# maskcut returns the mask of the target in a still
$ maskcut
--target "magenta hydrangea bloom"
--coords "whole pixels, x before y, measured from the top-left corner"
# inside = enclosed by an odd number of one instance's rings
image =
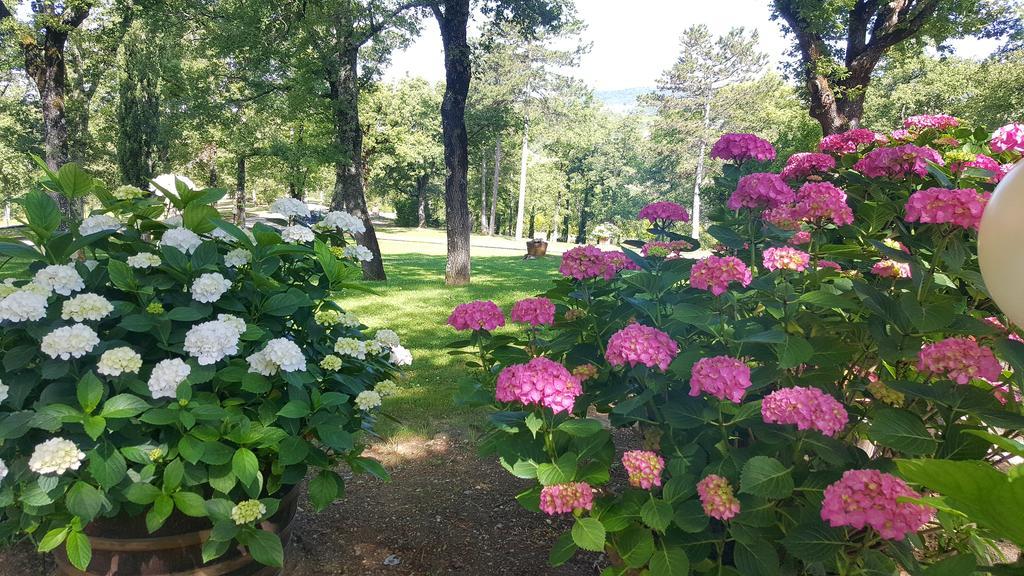
[[[847,470],[842,478],[825,489],[821,512],[821,518],[833,527],[848,526],[856,529],[873,528],[885,539],[901,540],[909,533],[916,532],[933,518],[934,510],[928,507],[908,502],[899,502],[902,497],[916,498],[920,496],[902,480],[892,475],[875,470]]]
[[[832,269],[838,271],[842,271],[842,267],[836,262],[828,260],[818,260],[816,263],[816,269]]]
[[[852,209],[847,205],[847,195],[843,190],[828,182],[807,182],[796,192],[796,205],[795,212],[801,215],[802,219],[819,223],[830,219],[838,226],[853,224],[854,216]]]
[[[505,318],[500,308],[493,301],[473,301],[458,305],[448,318],[448,324],[457,330],[492,330],[505,325]]]
[[[609,270],[604,252],[595,246],[578,246],[565,252],[562,257],[562,261],[559,270],[564,276],[570,277],[580,280],[601,277],[608,279],[614,278],[614,270]]]
[[[613,366],[622,366],[626,364],[634,366],[641,364],[652,368],[657,367],[664,372],[678,353],[679,349],[678,343],[663,331],[637,323],[633,323],[613,334],[609,340],[605,355],[606,360]]]
[[[911,278],[912,274],[911,269],[908,263],[900,262],[890,259],[886,259],[877,262],[873,265],[871,270],[872,274],[882,278],[890,278],[894,279],[905,278]]]
[[[697,491],[703,508],[707,516],[723,521],[727,521],[740,513],[740,502],[735,496],[732,488],[727,479],[711,473],[697,484]]]
[[[617,272],[621,270],[640,270],[639,266],[634,262],[622,251],[613,250],[604,252],[604,256],[606,268],[606,279],[610,279]]]
[[[997,129],[993,134],[988,145],[994,153],[1000,153],[1010,151],[1024,153],[1024,124],[1016,123],[1011,123]]]
[[[739,258],[732,256],[720,256],[710,255],[705,258],[696,262],[691,269],[690,283],[694,288],[709,291],[715,296],[719,296],[728,290],[728,285],[733,282],[739,282],[744,288],[752,282],[752,274],[748,267]]]
[[[705,392],[722,400],[727,399],[734,403],[740,403],[745,392],[751,385],[751,372],[749,366],[739,359],[727,356],[706,357],[697,361],[692,368],[690,384],[691,388],[689,396],[698,396]]]
[[[537,298],[529,298],[517,301],[513,306],[510,313],[512,321],[523,324],[527,324],[535,327],[541,325],[550,325],[554,324],[555,306],[548,298],[539,297]]]
[[[578,510],[591,510],[593,506],[593,488],[585,482],[571,482],[567,483],[546,486],[541,490],[539,507],[545,513],[552,516],[562,514],[572,513]]]
[[[904,121],[904,128],[921,130],[928,128],[933,128],[939,130],[945,130],[950,128],[954,128],[960,125],[960,121],[953,116],[942,114],[933,115],[929,114],[924,114],[907,117]]]
[[[639,450],[624,451],[621,461],[628,474],[628,479],[631,486],[648,490],[656,486],[662,486],[661,475],[665,466],[665,462],[663,458],[653,451]]]
[[[812,239],[810,232],[801,230],[797,232],[791,237],[787,240],[787,244],[791,246],[799,246],[806,245],[810,243]]]
[[[927,176],[928,162],[944,166],[944,161],[939,153],[932,148],[917,146],[913,144],[906,144],[890,148],[877,148],[869,152],[854,164],[854,169],[871,178],[886,177],[901,179],[913,174],[922,177]]]
[[[752,173],[740,178],[736,189],[729,199],[727,205],[730,210],[737,210],[744,207],[751,208],[773,208],[790,203],[796,198],[793,190],[779,175],[770,173]]]
[[[537,357],[524,364],[510,365],[503,369],[498,377],[496,387],[496,399],[501,402],[518,402],[525,405],[540,405],[551,409],[556,414],[563,411],[569,412],[573,408],[575,399],[583,392],[580,380],[560,364],[544,357]]]
[[[764,210],[761,215],[762,220],[782,230],[800,230],[803,218],[803,214],[799,211],[795,205],[783,205]]]
[[[953,337],[923,346],[918,355],[917,369],[922,373],[942,375],[959,384],[968,384],[974,377],[994,382],[1000,379],[1002,372],[1001,366],[991,349],[980,345],[972,338],[960,337]]]
[[[915,192],[910,196],[906,205],[906,221],[934,224],[950,224],[966,229],[978,230],[984,209],[991,195],[987,193],[979,193],[973,189],[948,189],[935,187]]]
[[[967,168],[977,168],[991,172],[992,174],[988,181],[992,183],[998,183],[1009,170],[994,159],[984,154],[977,154],[974,160],[961,163],[954,163],[950,165],[951,171],[955,174],[961,173]],[[1011,169],[1013,165],[1008,165]]]
[[[890,136],[892,140],[901,141],[906,141],[913,140],[913,136],[908,129],[897,129],[892,131]]]
[[[682,206],[676,203],[667,201],[661,201],[648,204],[639,211],[638,218],[647,220],[653,224],[660,222],[664,223],[671,222],[688,222],[690,217],[686,209]]]
[[[816,430],[833,437],[840,433],[848,422],[848,413],[841,402],[817,388],[811,387],[792,387],[774,391],[763,399],[761,411],[764,422],[778,424],[795,424],[798,430]]]
[[[674,241],[654,241],[646,242],[641,250],[644,257],[659,257],[667,259],[673,259],[681,257],[682,253],[688,252],[693,250],[693,245],[685,240],[678,240]]]
[[[835,158],[829,154],[808,152],[794,153],[789,157],[785,166],[780,173],[780,177],[787,181],[799,180],[815,174],[819,174],[828,172],[835,168],[836,164]]]
[[[801,251],[789,246],[767,248],[763,254],[763,263],[766,268],[771,271],[780,270],[805,271],[810,261],[810,256],[808,253]]]
[[[823,138],[819,145],[819,150],[823,152],[829,152],[839,154],[849,154],[857,152],[860,147],[876,143],[884,143],[886,138],[868,129],[859,128],[836,134],[828,135]]]
[[[776,155],[776,151],[771,143],[753,134],[747,133],[726,133],[721,136],[711,148],[710,157],[727,161],[734,161],[740,163],[750,159],[755,159],[762,162],[774,159]]]

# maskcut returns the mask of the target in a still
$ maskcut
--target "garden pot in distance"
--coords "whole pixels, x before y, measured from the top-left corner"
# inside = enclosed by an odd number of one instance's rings
[[[546,241],[539,239],[536,239],[527,241],[527,252],[529,256],[536,258],[545,256],[548,243]]]

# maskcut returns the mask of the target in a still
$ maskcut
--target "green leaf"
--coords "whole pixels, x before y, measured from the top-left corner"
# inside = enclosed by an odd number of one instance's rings
[[[100,416],[87,416],[82,420],[83,427],[87,434],[94,440],[98,439],[101,434],[106,430],[106,419]]]
[[[920,302],[915,293],[907,292],[900,297],[900,306],[914,327],[921,332],[930,332],[940,330],[950,325],[956,316],[956,305],[960,301],[949,297],[938,297],[934,295],[928,301]]]
[[[296,288],[289,288],[287,292],[275,294],[268,298],[262,309],[263,313],[274,316],[289,316],[293,314],[301,307],[307,307],[311,305],[311,301],[307,295]]]
[[[960,554],[944,559],[937,563],[926,568],[922,576],[970,576],[974,574],[977,567],[977,562],[974,554]]]
[[[797,525],[786,536],[780,540],[784,547],[794,556],[806,562],[825,562],[832,561],[848,541],[842,532],[819,523]]]
[[[937,443],[918,416],[909,411],[893,409],[881,409],[875,412],[871,427],[867,434],[870,439],[882,445],[899,451],[908,455],[926,455],[934,453]]]
[[[91,545],[87,537],[82,532],[72,532],[67,535],[66,543],[66,552],[71,564],[83,572],[87,570],[92,558],[92,552]]]
[[[652,556],[649,563],[650,576],[687,576],[690,571],[690,562],[684,550],[677,547],[660,547],[655,550]]]
[[[664,532],[665,530],[673,520],[674,512],[672,505],[668,502],[657,498],[651,495],[641,508],[640,511],[641,520],[649,527],[659,532]]]
[[[134,278],[132,270],[126,263],[117,260],[109,259],[107,262],[107,269],[111,282],[118,288],[127,292],[134,292],[137,288],[137,284]]]
[[[563,431],[572,436],[581,437],[588,437],[593,435],[600,431],[603,427],[599,421],[592,419],[575,419],[567,420],[558,425],[557,430]]]
[[[309,482],[308,492],[310,500],[314,507],[314,510],[318,512],[324,509],[343,494],[344,486],[344,482],[341,477],[331,470],[321,470],[317,476]]]
[[[180,485],[184,474],[184,465],[181,459],[176,458],[168,463],[164,470],[163,477],[163,488],[165,493],[171,493],[177,489]]]
[[[76,163],[66,163],[60,167],[57,173],[57,181],[63,194],[70,198],[79,198],[87,196],[92,192],[95,185],[95,179],[87,172]]]
[[[132,484],[125,490],[124,495],[127,500],[133,503],[141,505],[148,505],[155,501],[162,493],[158,488],[150,484],[143,482],[137,482]]]
[[[183,210],[183,226],[199,234],[211,233],[216,227],[214,220],[219,218],[220,214],[212,206],[196,203],[191,203]]]
[[[173,511],[174,507],[173,499],[165,494],[161,494],[154,500],[152,508],[147,513],[145,519],[148,532],[152,533],[161,528]]]
[[[112,446],[108,444],[101,444],[87,454],[88,468],[89,472],[99,485],[105,490],[109,490],[118,484],[125,476],[127,469],[127,465],[123,456]]]
[[[289,436],[281,441],[278,447],[278,458],[280,463],[285,466],[296,464],[303,461],[308,453],[309,447],[308,443],[300,437],[294,436]]]
[[[673,520],[674,524],[684,531],[690,533],[694,534],[702,532],[706,529],[709,523],[709,518],[705,513],[700,502],[694,499],[685,501],[676,508],[676,512]]]
[[[104,390],[103,384],[92,371],[88,371],[79,381],[76,390],[77,398],[81,407],[86,414],[91,413],[98,405],[102,397]]]
[[[179,491],[172,495],[175,506],[184,514],[191,517],[206,517],[207,513],[203,497],[196,493],[184,491]]]
[[[635,525],[617,534],[615,541],[615,546],[620,556],[627,566],[633,568],[638,568],[646,565],[654,553],[655,547],[653,534],[648,530]]]
[[[41,553],[50,552],[64,542],[69,532],[69,528],[66,525],[65,527],[55,528],[48,531],[39,542],[37,549]]]
[[[734,525],[730,530],[736,542],[736,546],[734,550],[734,561],[740,572],[746,576],[778,576],[780,569],[780,563],[778,553],[774,545],[763,534],[741,525]]]
[[[259,463],[255,454],[247,448],[239,447],[235,452],[232,458],[232,470],[236,477],[244,484],[248,485],[254,480],[259,469]]]
[[[33,190],[22,196],[20,202],[26,213],[27,224],[32,231],[44,241],[48,239],[61,223],[61,214],[56,202],[47,194],[40,190]]]
[[[542,429],[544,425],[544,421],[533,413],[527,415],[525,420],[525,424],[527,428],[532,434],[535,439],[538,432]]]
[[[176,321],[193,322],[204,318],[211,314],[212,307],[208,304],[192,303],[191,305],[185,306],[179,306],[172,309],[165,313],[165,318]]]
[[[556,541],[549,554],[549,564],[553,567],[561,566],[569,560],[575,555],[579,548],[573,541],[571,532],[565,532]]]
[[[246,535],[244,543],[253,559],[262,564],[274,567],[283,567],[283,548],[280,540],[276,534],[262,530],[254,529]]]
[[[556,484],[560,484],[572,481],[575,477],[577,469],[577,462],[578,456],[574,453],[570,452],[559,457],[557,461],[553,463],[542,463],[537,466],[537,478],[540,483],[545,486]]]
[[[289,418],[301,418],[310,414],[310,407],[308,403],[297,400],[291,400],[282,407],[277,413],[278,416]]]
[[[110,398],[105,402],[101,411],[100,415],[107,419],[128,418],[136,416],[151,407],[146,401],[139,397],[131,394],[120,394]]]
[[[793,368],[807,362],[814,355],[814,348],[805,338],[788,333],[785,344],[776,346],[775,349],[779,362],[778,367],[782,369]]]
[[[69,512],[80,518],[85,525],[94,519],[101,509],[105,499],[99,490],[85,482],[77,481],[65,495],[65,504]]]
[[[740,493],[745,493],[768,498],[780,499],[788,497],[794,489],[794,484],[790,470],[777,460],[766,456],[755,456],[746,462],[741,473]]]
[[[602,523],[598,520],[594,518],[585,517],[583,518],[578,518],[572,528],[571,532],[572,540],[579,548],[590,551],[598,552],[604,550],[605,540],[605,529]]]

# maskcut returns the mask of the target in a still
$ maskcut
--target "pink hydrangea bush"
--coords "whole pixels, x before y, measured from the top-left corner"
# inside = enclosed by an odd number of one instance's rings
[[[706,515],[721,521],[729,521],[740,513],[741,506],[739,501],[735,496],[732,487],[726,478],[713,474],[709,474],[697,484],[696,488],[703,508]]]
[[[745,133],[728,133],[722,135],[711,147],[710,157],[732,162],[741,163],[751,159],[763,162],[773,160],[776,156],[776,151],[771,143],[753,134]]]
[[[631,450],[623,453],[621,461],[628,475],[628,481],[631,486],[648,490],[662,485],[661,477],[665,464],[664,458],[652,451],[646,450]]]
[[[782,247],[773,247],[765,249],[763,255],[763,264],[767,270],[771,271],[782,270],[787,270],[800,272],[805,271],[810,262],[810,255],[807,253],[788,246]]]
[[[928,175],[928,162],[944,166],[944,161],[939,153],[932,148],[919,146],[911,144],[905,144],[891,148],[874,148],[854,164],[853,168],[867,176],[873,178],[886,177],[896,179],[902,179],[912,176],[923,177]]]
[[[1000,380],[1002,372],[1001,365],[990,348],[981,345],[971,338],[953,337],[923,346],[918,355],[917,369],[922,373],[943,376],[961,385],[970,383],[975,378],[996,382]]]
[[[889,259],[885,259],[874,263],[871,268],[871,273],[880,278],[901,279],[912,278],[911,266],[907,263]]]
[[[800,152],[790,156],[785,166],[779,174],[786,181],[802,180],[814,175],[819,175],[830,171],[835,168],[836,164],[835,158],[829,154],[810,152]]]
[[[751,385],[751,372],[749,366],[741,360],[726,356],[717,356],[699,359],[692,368],[690,383],[690,396],[698,396],[702,394],[707,394],[723,400],[728,400],[734,403],[740,403],[746,391]]]
[[[836,436],[846,427],[849,418],[847,411],[841,402],[816,387],[796,387],[779,389],[769,394],[763,399],[761,412],[764,422],[778,424],[795,424],[798,430],[816,430],[828,436]]]
[[[688,222],[690,218],[689,214],[685,208],[677,203],[665,201],[648,204],[638,212],[638,218],[645,219],[652,224],[661,223]]]
[[[951,224],[962,228],[975,230],[979,228],[982,214],[990,196],[987,192],[979,194],[975,189],[963,189],[930,188],[912,193],[906,205],[906,221],[933,224]]]
[[[564,276],[580,280],[600,278],[610,281],[620,270],[636,270],[637,266],[623,253],[619,251],[604,251],[597,247],[588,245],[577,247],[564,252],[559,270]]]
[[[691,271],[690,283],[693,287],[702,290],[710,291],[714,296],[720,296],[728,290],[730,284],[735,282],[744,287],[748,286],[752,281],[752,274],[749,268],[739,258],[732,256],[721,256],[711,255],[693,264]]]
[[[652,368],[656,367],[663,371],[667,370],[672,361],[679,352],[679,346],[669,335],[660,330],[634,322],[613,334],[609,340],[605,354],[605,358],[611,366],[623,366],[627,364],[632,367],[642,365]]]
[[[537,357],[524,364],[510,365],[502,370],[498,377],[496,387],[496,399],[500,402],[518,402],[525,405],[537,405],[549,408],[555,413],[572,411],[576,398],[583,392],[580,380],[559,363],[543,357]]]
[[[1014,152],[1019,153],[1024,153],[1024,124],[1020,123],[1010,123],[999,128],[993,133],[988,145],[994,153]]]
[[[825,490],[820,517],[834,527],[847,526],[857,529],[872,528],[883,538],[890,540],[902,540],[907,534],[916,532],[933,519],[934,513],[932,508],[908,502],[901,502],[900,498],[916,498],[920,496],[898,477],[875,470],[847,470],[839,481],[830,485]]]
[[[884,136],[867,129],[858,128],[837,134],[828,135],[823,138],[819,145],[820,152],[830,152],[836,154],[852,154],[858,152],[859,149],[873,144],[886,142]]]
[[[571,482],[546,486],[540,491],[540,509],[545,513],[552,516],[592,510],[594,497],[593,488],[585,482]]]
[[[504,314],[498,306],[492,301],[474,301],[458,305],[449,316],[447,324],[459,331],[468,330],[485,330],[490,331],[505,325],[505,319]]]
[[[543,325],[549,326],[553,324],[555,315],[556,308],[553,302],[549,298],[540,297],[520,300],[514,303],[510,313],[510,317],[513,322],[529,325],[535,327]]]
[[[727,204],[729,209],[736,210],[743,208],[774,208],[792,202],[795,197],[795,192],[780,176],[770,173],[753,173],[742,177],[735,191],[729,199]]]
[[[904,128],[908,129],[921,130],[930,128],[942,131],[959,126],[960,122],[957,118],[944,114],[924,114],[907,117],[904,121]]]
[[[800,219],[818,223],[830,221],[839,226],[851,225],[855,219],[853,213],[847,202],[847,196],[845,192],[830,182],[807,182],[797,191],[796,198],[795,213],[800,215]]]

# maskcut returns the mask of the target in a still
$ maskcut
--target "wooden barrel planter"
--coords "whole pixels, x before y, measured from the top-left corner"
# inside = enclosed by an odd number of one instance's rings
[[[545,257],[548,244],[546,241],[538,239],[527,241],[527,255],[536,258]]]
[[[87,571],[83,572],[71,565],[62,546],[54,553],[59,576],[278,576],[282,569],[259,564],[239,545],[208,564],[204,564],[202,558],[202,546],[209,536],[211,525],[206,519],[186,517],[176,510],[161,529],[149,535],[146,531],[144,517],[119,517],[97,520],[87,526],[85,531],[92,546],[92,558]],[[260,524],[261,529],[278,534],[286,548],[291,538],[300,490],[295,486],[283,497],[277,513]]]

